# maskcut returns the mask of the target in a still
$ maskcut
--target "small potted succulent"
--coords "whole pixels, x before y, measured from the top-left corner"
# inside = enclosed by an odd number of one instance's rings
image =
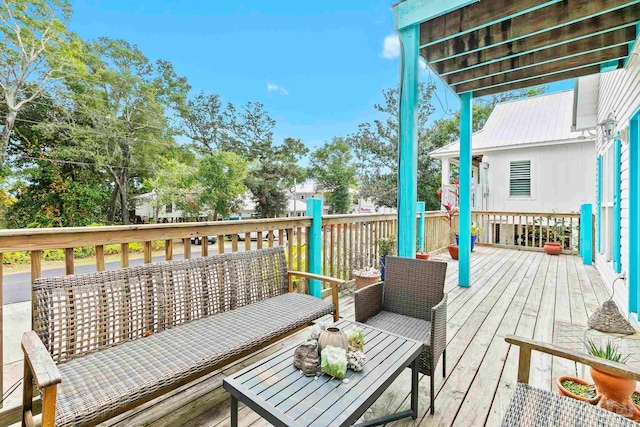
[[[352,272],[355,282],[355,286],[357,290],[361,289],[370,285],[377,283],[381,280],[380,274],[380,270],[370,266],[368,262],[368,255],[363,253],[351,252],[351,258],[353,259]]]
[[[598,369],[592,366],[590,369],[591,376],[595,382],[596,388],[601,397],[598,406],[632,419],[635,421],[640,421],[640,409],[633,403],[632,399],[636,386],[636,381],[633,379],[621,377]],[[589,354],[616,363],[626,363],[629,358],[624,356],[617,346],[610,338],[605,345],[596,345],[592,340],[588,340],[587,346]]]
[[[396,251],[396,242],[395,238],[391,237],[387,237],[378,239],[379,262],[380,266],[380,277],[384,282],[385,274],[385,269],[386,257],[395,255]]]
[[[589,383],[579,378],[568,376],[561,376],[556,381],[558,389],[558,394],[582,401],[592,404],[598,403],[600,396],[597,392],[595,385]]]
[[[449,225],[450,233],[453,236],[455,233],[455,218],[458,213],[458,208],[453,206],[453,203],[449,202],[443,205],[446,215],[442,218]],[[452,259],[458,260],[459,249],[457,244],[450,244],[447,248]]]

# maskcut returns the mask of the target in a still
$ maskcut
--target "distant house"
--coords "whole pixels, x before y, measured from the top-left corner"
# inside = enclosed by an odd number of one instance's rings
[[[501,103],[494,108],[483,129],[474,134],[472,141],[473,171],[473,210],[512,212],[574,212],[584,203],[594,203],[596,194],[593,185],[596,174],[593,159],[595,155],[595,129],[575,130],[574,121],[574,91],[570,90]],[[459,142],[455,142],[431,153],[432,157],[441,160],[443,201],[450,200],[454,188],[451,184],[451,164],[458,164]]]

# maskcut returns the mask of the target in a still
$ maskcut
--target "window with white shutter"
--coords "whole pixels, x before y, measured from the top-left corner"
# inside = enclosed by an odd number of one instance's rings
[[[531,163],[530,159],[525,161],[514,161],[510,162],[510,197],[531,196]]]

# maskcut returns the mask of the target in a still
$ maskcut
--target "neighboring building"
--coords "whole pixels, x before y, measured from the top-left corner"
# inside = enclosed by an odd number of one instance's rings
[[[595,130],[573,130],[574,90],[515,100],[498,104],[489,117],[483,129],[473,135],[472,142],[473,210],[508,212],[577,212],[582,204],[595,202],[595,190],[591,184],[595,179],[595,167],[592,160],[595,154]],[[455,142],[431,153],[432,157],[441,160],[443,202],[455,201],[455,189],[451,186],[450,165],[459,163],[459,142]]]
[[[579,79],[576,84],[576,128],[597,126],[596,154],[590,163],[597,169],[597,178],[590,181],[593,189],[597,192],[597,200],[593,210],[596,216],[596,267],[604,278],[611,294],[611,285],[618,274],[624,274],[624,279],[617,282],[615,289],[615,301],[634,321],[638,320],[640,285],[640,43],[636,43],[635,49],[624,68],[595,76]],[[611,120],[612,138],[605,138],[603,130],[606,119]],[[585,165],[576,163],[579,176]]]

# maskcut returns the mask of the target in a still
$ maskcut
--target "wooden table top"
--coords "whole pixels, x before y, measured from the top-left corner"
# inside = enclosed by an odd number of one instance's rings
[[[224,379],[224,388],[233,395],[274,425],[283,426],[343,426],[350,425],[357,421],[402,371],[422,352],[423,344],[415,341],[379,330],[366,325],[341,319],[336,325],[345,331],[356,325],[364,330],[366,342],[365,347],[366,363],[363,370],[359,372],[347,371],[348,383],[323,375],[317,378],[304,376],[293,364],[293,354],[298,345],[293,346],[276,353]]]

